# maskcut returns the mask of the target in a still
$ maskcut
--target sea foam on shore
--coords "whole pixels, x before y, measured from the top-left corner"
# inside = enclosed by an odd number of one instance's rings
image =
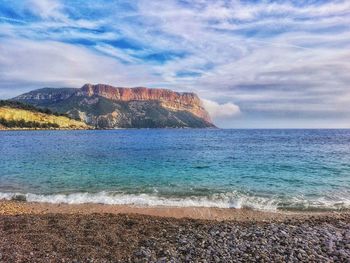
[[[324,198],[309,200],[295,197],[288,200],[283,200],[280,198],[272,198],[253,196],[235,192],[218,194],[214,194],[209,196],[168,197],[148,194],[127,194],[108,192],[103,191],[98,193],[78,193],[45,195],[28,193],[24,194],[18,193],[0,193],[0,199],[9,200],[19,200],[31,202],[36,202],[57,204],[61,203],[68,204],[84,204],[88,203],[97,204],[120,205],[130,205],[144,207],[192,207],[233,208],[237,209],[246,208],[256,210],[274,212],[280,210],[341,210],[350,208],[350,200],[345,198],[339,198],[332,200]]]

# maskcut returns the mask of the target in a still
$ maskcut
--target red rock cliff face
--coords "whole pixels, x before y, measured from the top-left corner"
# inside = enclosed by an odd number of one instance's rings
[[[210,116],[204,108],[201,101],[197,95],[193,93],[183,93],[175,92],[170,90],[162,89],[152,89],[143,87],[131,88],[125,88],[115,87],[107,85],[101,84],[94,85],[90,84],[85,84],[77,93],[77,95],[88,96],[99,96],[104,97],[108,99],[120,101],[147,100],[159,101],[163,107],[173,110],[184,110],[190,112],[196,116],[201,118],[211,123]]]

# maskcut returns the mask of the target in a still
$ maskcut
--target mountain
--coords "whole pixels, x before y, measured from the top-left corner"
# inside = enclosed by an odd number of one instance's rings
[[[23,128],[28,129],[87,129],[90,127],[83,122],[75,120],[61,114],[54,113],[49,110],[38,109],[31,105],[27,105],[19,102],[13,101],[0,101],[0,129],[19,129]]]
[[[86,84],[79,89],[71,88],[45,88],[36,90],[26,93],[14,98],[13,100],[28,103],[43,108],[47,108],[53,111],[67,114],[73,118],[79,118],[88,124],[98,128],[163,128],[167,127],[176,128],[183,128],[187,127],[196,128],[200,128],[215,127],[197,95],[193,93],[181,93],[163,89],[153,89],[141,87],[133,88],[123,88],[100,84],[94,85],[90,84]]]

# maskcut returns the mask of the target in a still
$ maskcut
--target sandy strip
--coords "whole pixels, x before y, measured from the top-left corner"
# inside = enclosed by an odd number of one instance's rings
[[[224,209],[216,208],[194,207],[141,207],[125,205],[84,204],[57,204],[45,203],[25,202],[1,200],[0,203],[0,215],[38,214],[92,214],[96,213],[101,214],[139,214],[144,215],[165,217],[213,220],[255,221],[259,222],[264,221],[283,221],[287,219],[305,219],[311,217],[316,218],[328,216],[337,217],[345,214],[349,214],[349,212],[268,212],[244,209]]]

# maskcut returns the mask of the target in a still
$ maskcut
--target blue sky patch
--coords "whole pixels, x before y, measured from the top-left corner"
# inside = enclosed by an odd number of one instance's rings
[[[176,73],[176,77],[184,78],[191,77],[198,77],[202,75],[201,73],[192,71],[179,71],[177,72]]]

